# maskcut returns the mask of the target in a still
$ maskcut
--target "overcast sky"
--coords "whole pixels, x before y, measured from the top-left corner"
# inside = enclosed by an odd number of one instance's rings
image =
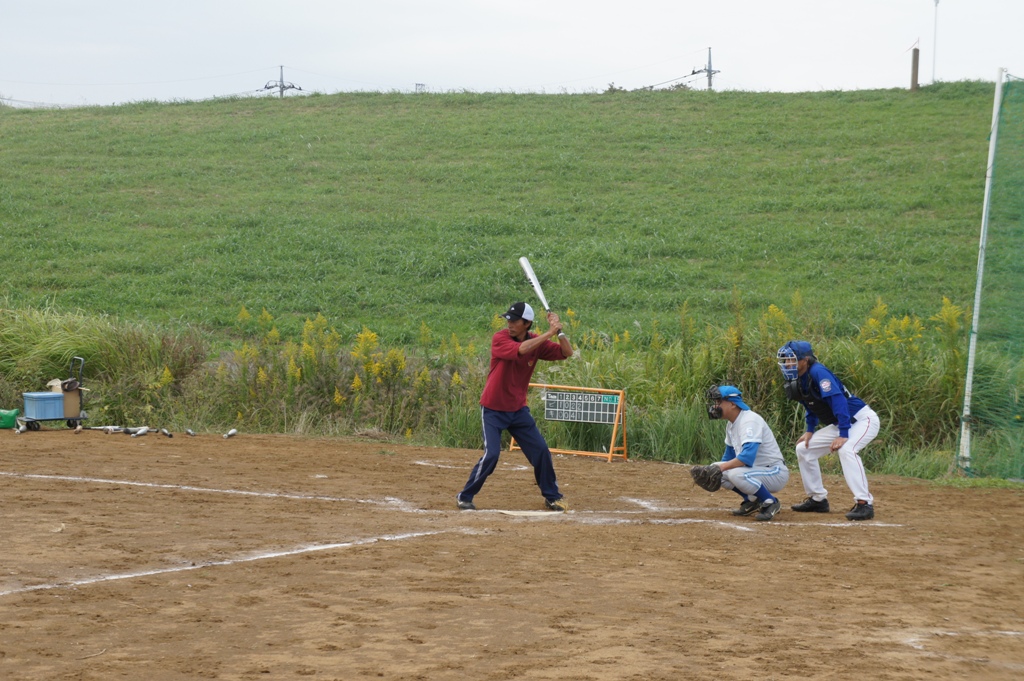
[[[611,83],[629,89],[683,82],[705,89],[707,76],[682,78],[705,67],[710,46],[715,71],[714,89],[785,92],[909,87],[913,46],[921,48],[920,82],[963,80],[995,80],[999,66],[1024,78],[1024,0],[939,0],[881,0],[707,0],[225,0],[80,0],[0,0],[0,97],[17,106],[107,104],[146,100],[191,100],[238,94],[271,93],[263,88],[279,78],[279,66],[284,65],[284,80],[308,92],[373,91],[444,91],[573,93],[603,91]]]

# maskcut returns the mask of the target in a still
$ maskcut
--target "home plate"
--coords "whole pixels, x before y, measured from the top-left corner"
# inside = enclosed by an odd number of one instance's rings
[[[495,510],[498,513],[515,516],[556,516],[560,513],[544,510],[525,510],[521,511],[509,510]]]

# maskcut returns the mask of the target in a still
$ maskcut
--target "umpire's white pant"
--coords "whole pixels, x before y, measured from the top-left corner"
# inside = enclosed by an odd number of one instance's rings
[[[855,499],[873,503],[873,497],[869,491],[867,477],[859,452],[877,436],[880,428],[880,422],[876,413],[870,407],[866,406],[852,416],[856,421],[850,426],[848,440],[838,451],[840,461],[845,480]],[[831,453],[830,443],[839,436],[838,425],[829,425],[815,432],[807,443],[799,443],[796,447],[796,454],[806,495],[818,501],[827,498],[827,491],[823,484],[818,458]]]

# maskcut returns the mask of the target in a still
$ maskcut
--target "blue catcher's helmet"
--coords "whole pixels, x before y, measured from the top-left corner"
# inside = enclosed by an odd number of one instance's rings
[[[797,364],[798,360],[807,358],[814,359],[811,343],[805,341],[790,341],[780,348],[777,354],[777,359],[779,367],[787,381],[792,381],[797,379],[799,374]]]

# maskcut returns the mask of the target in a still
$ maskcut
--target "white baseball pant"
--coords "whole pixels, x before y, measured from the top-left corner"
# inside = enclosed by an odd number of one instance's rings
[[[737,489],[752,499],[762,484],[770,492],[774,494],[782,490],[789,480],[789,470],[781,464],[769,467],[748,467],[744,466],[723,470],[723,478],[722,487],[728,489]]]
[[[866,405],[852,417],[857,421],[850,426],[848,440],[838,451],[839,457],[845,480],[855,499],[873,503],[873,497],[869,491],[867,477],[859,452],[877,436],[880,428],[880,422],[876,413]],[[838,425],[829,425],[814,432],[809,442],[797,444],[796,454],[806,495],[818,501],[827,498],[827,491],[823,484],[818,458],[831,453],[830,445],[839,435]]]

